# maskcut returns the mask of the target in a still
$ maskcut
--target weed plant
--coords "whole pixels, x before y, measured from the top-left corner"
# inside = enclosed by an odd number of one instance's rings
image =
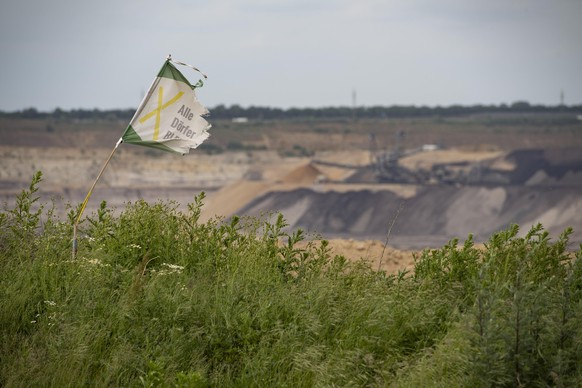
[[[483,249],[475,246],[470,235],[460,248],[456,239],[440,249],[424,251],[417,256],[414,271],[387,274],[372,269],[366,262],[352,262],[331,253],[325,240],[311,242],[301,249],[298,243],[306,237],[301,230],[287,232],[284,217],[215,219],[202,224],[199,219],[204,196],[196,197],[184,212],[173,202],[131,202],[116,216],[105,202],[82,222],[78,256],[71,259],[72,222],[79,209],[70,209],[67,221],[55,217],[54,206],[39,204],[37,190],[42,176],[36,173],[29,188],[18,195],[15,207],[0,212],[0,386],[147,386],[187,387],[436,386],[581,386],[582,378],[582,250],[568,251],[569,228],[554,243],[540,224],[521,237],[517,225],[493,235]]]

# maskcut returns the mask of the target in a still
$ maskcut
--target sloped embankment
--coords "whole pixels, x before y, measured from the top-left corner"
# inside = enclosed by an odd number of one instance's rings
[[[347,237],[365,239],[384,239],[390,225],[394,222],[391,234],[391,244],[405,248],[422,248],[428,246],[439,246],[454,237],[466,238],[469,233],[473,233],[478,241],[486,239],[493,233],[515,223],[525,232],[533,225],[540,221],[551,234],[558,234],[567,227],[572,226],[575,232],[571,240],[575,244],[582,242],[582,156],[577,150],[566,149],[558,151],[527,150],[511,152],[505,159],[515,167],[510,171],[496,171],[504,175],[508,184],[471,186],[429,185],[421,187],[415,196],[405,199],[391,191],[373,190],[331,191],[321,192],[314,188],[301,188],[289,191],[274,191],[266,193],[250,202],[236,213],[241,214],[257,215],[273,210],[282,212],[292,228],[301,228],[330,237]]]
[[[242,214],[259,215],[269,210],[281,211],[285,216],[291,228],[302,228],[308,231],[320,233],[328,237],[342,237],[383,239],[391,223],[395,219],[391,239],[393,245],[408,248],[422,248],[426,246],[439,245],[453,237],[465,238],[469,233],[473,233],[478,241],[486,239],[492,233],[517,222],[525,232],[534,223],[541,222],[550,233],[557,234],[570,225],[574,228],[573,242],[582,242],[582,191],[569,188],[496,187],[473,187],[425,186],[415,197],[404,199],[389,191],[359,191],[323,193],[308,189],[267,193],[251,202],[237,213]]]

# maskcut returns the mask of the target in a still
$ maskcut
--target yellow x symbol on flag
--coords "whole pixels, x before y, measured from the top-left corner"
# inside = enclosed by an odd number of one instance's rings
[[[153,140],[157,141],[159,133],[160,122],[161,116],[160,114],[162,110],[173,104],[180,99],[184,92],[178,92],[172,99],[165,103],[163,103],[163,88],[164,87],[160,86],[158,96],[158,103],[157,108],[147,114],[140,119],[138,123],[143,123],[155,115],[156,119],[155,122]]]

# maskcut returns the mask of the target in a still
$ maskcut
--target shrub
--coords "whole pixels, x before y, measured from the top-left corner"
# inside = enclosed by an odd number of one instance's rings
[[[574,253],[568,251],[569,228],[554,243],[540,224],[519,238],[517,225],[493,235],[483,249],[474,246],[471,235],[460,248],[456,239],[439,249],[424,251],[417,257],[414,271],[387,274],[373,270],[366,262],[350,262],[342,256],[332,255],[325,239],[299,244],[305,237],[301,230],[285,232],[286,223],[281,215],[198,222],[204,196],[196,197],[184,212],[174,202],[131,202],[117,215],[104,203],[81,223],[78,257],[71,260],[72,208],[66,221],[58,220],[52,207],[38,203],[39,172],[28,189],[18,195],[15,207],[0,212],[0,386],[78,386],[85,385],[146,386],[455,386],[578,386],[582,381],[582,249]]]

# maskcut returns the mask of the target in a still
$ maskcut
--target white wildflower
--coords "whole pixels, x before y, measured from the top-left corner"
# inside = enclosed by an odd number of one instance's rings
[[[166,263],[162,263],[162,265],[164,265],[170,269],[178,271],[182,271],[184,268],[185,267],[173,264]]]
[[[181,271],[185,268],[182,266],[166,263],[162,263],[162,266],[165,266],[166,268],[159,271],[160,276],[161,275],[166,275],[174,273],[181,273]]]
[[[141,249],[141,246],[137,244],[133,244],[133,243],[129,245],[130,248],[135,249]]]
[[[49,300],[45,300],[44,303],[50,306],[56,306],[56,302]]]
[[[107,267],[111,265],[107,264],[104,264],[98,259],[95,258],[91,259],[85,259],[86,262],[92,265],[104,267]]]

